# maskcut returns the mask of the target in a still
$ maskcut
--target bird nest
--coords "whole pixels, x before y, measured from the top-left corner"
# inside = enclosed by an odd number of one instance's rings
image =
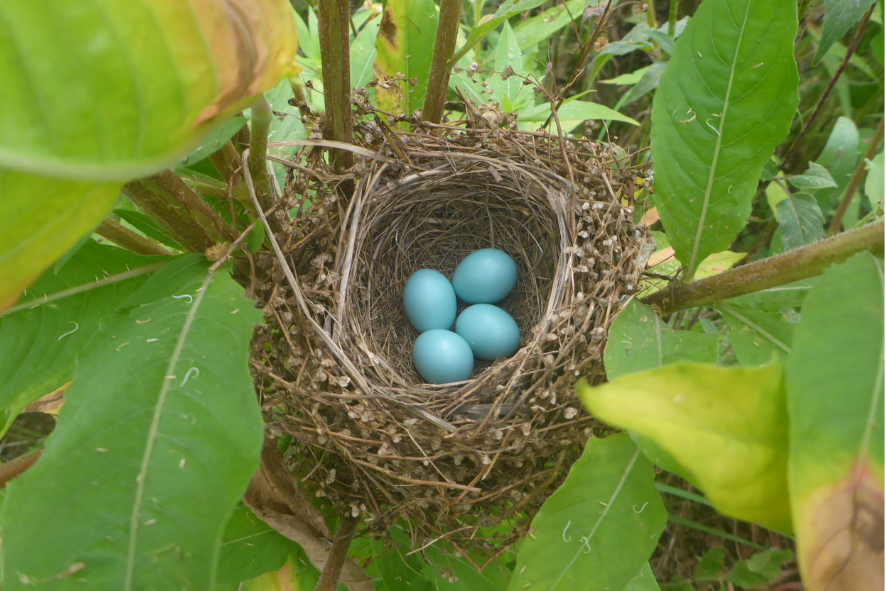
[[[364,147],[354,148],[358,161],[346,175],[333,174],[319,148],[305,148],[297,157],[287,189],[287,205],[305,210],[279,238],[294,280],[288,283],[278,259],[259,257],[259,297],[267,302],[268,324],[256,336],[256,378],[271,433],[293,436],[287,463],[309,492],[354,515],[364,512],[369,529],[381,533],[397,523],[406,527],[416,548],[444,538],[458,550],[482,550],[492,557],[525,532],[532,515],[560,482],[588,439],[605,429],[581,409],[573,385],[580,376],[595,384],[603,379],[602,356],[609,324],[627,297],[636,291],[642,267],[640,252],[646,235],[634,225],[628,199],[634,194],[633,175],[602,145],[510,130],[449,127],[423,128],[398,135],[373,123],[363,127]],[[509,358],[477,363],[469,381],[444,385],[424,384],[411,362],[412,345],[418,334],[405,316],[401,293],[409,275],[420,268],[436,269],[450,277],[457,264],[473,250],[492,247],[508,253],[518,265],[518,285],[500,305],[513,316],[521,330],[521,349]],[[348,200],[338,196],[346,183],[355,190]],[[512,524],[505,530],[491,527],[505,520]]]

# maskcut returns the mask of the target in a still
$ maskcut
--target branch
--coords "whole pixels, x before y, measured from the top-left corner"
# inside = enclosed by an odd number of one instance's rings
[[[136,205],[159,224],[170,237],[174,239],[191,252],[203,252],[215,244],[205,230],[191,218],[185,207],[180,203],[167,191],[160,187],[154,179],[147,178],[132,181],[123,186],[122,191]]]
[[[138,234],[127,228],[114,219],[106,218],[95,231],[99,235],[109,240],[119,246],[137,254],[147,255],[172,256],[173,253],[154,241]]]
[[[353,143],[353,127],[350,104],[350,72],[348,26],[350,22],[350,6],[348,0],[320,0],[318,4],[318,17],[326,122],[325,139],[347,143]],[[337,150],[331,153],[331,160],[337,171],[352,166],[353,158],[350,153]]]
[[[461,15],[462,5],[462,0],[440,0],[440,12],[438,26],[429,77],[429,81],[422,112],[423,119],[432,123],[439,124],[442,118],[451,70],[447,63],[454,52]]]
[[[274,116],[269,104],[263,95],[259,95],[252,104],[252,124],[248,163],[249,171],[254,183],[258,201],[264,211],[270,211],[275,203],[273,198],[276,194],[275,184],[268,171],[267,160],[267,143],[270,126]],[[275,232],[280,232],[282,228],[280,220],[276,215],[272,215],[269,221]]]
[[[659,314],[663,316],[682,309],[696,307],[767,289],[819,275],[827,267],[844,261],[859,252],[868,251],[882,257],[884,248],[884,227],[882,223],[876,223],[766,259],[735,268],[720,274],[686,284],[674,282],[668,287],[639,301],[656,309]]]
[[[331,550],[316,587],[314,591],[335,591],[339,581],[356,528],[360,521],[360,517],[342,516]]]
[[[828,235],[833,235],[841,230],[843,218],[864,176],[865,170],[865,160],[870,160],[874,158],[884,138],[884,119],[881,119],[878,127],[866,150],[865,154],[858,164],[847,186],[842,199],[837,208],[828,230]]]

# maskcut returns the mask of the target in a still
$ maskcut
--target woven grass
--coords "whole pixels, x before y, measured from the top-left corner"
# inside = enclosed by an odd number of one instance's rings
[[[469,127],[416,125],[416,132],[395,134],[383,124],[371,123],[357,129],[364,142],[354,167],[345,174],[335,174],[326,167],[320,148],[307,147],[297,155],[287,190],[287,206],[298,207],[311,200],[310,214],[300,216],[280,239],[298,289],[288,286],[278,260],[259,256],[257,293],[267,304],[268,326],[256,336],[256,374],[270,430],[293,437],[288,464],[309,491],[343,511],[366,514],[369,529],[381,533],[398,522],[410,532],[415,549],[443,539],[459,550],[481,551],[491,559],[526,531],[529,519],[561,481],[588,438],[606,430],[583,411],[573,391],[579,376],[593,383],[603,380],[602,358],[609,322],[638,285],[642,264],[639,252],[647,237],[633,225],[631,209],[622,203],[634,194],[633,175],[599,144],[495,128],[478,118]],[[418,334],[408,321],[401,303],[403,285],[412,272],[425,267],[450,275],[467,253],[490,246],[508,252],[518,265],[518,286],[500,305],[514,317],[521,330],[521,348],[511,358],[477,364],[469,381],[445,385],[424,384],[411,363],[411,348]],[[355,188],[352,199],[339,198],[338,188],[348,183]],[[493,536],[488,528],[505,520],[511,525]]]

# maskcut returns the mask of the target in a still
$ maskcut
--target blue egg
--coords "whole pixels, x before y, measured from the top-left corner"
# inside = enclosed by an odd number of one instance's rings
[[[471,304],[483,303],[488,304],[497,302],[505,298],[515,287],[517,280],[517,268],[512,258],[502,251],[495,249],[483,249],[474,252],[467,256],[457,267],[454,273],[452,283],[456,294],[464,301]]]
[[[403,293],[403,300],[406,314],[412,324],[419,332],[423,332],[434,329],[450,329],[456,317],[457,305],[456,295],[451,284],[447,278],[439,272],[428,269],[422,269],[412,274],[406,283]]]
[[[487,304],[476,304],[465,309],[459,316],[456,322],[456,333],[464,338],[477,358],[487,360],[494,360],[501,356],[509,356],[516,352],[520,343],[520,335],[518,326],[512,317],[499,307]]]
[[[413,358],[417,371],[428,383],[441,384],[462,381],[469,378],[473,370],[474,359],[471,348],[463,338],[450,330],[433,329],[423,333],[416,339],[413,349]]]

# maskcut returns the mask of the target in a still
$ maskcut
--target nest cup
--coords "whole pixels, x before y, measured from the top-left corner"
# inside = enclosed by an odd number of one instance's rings
[[[579,376],[593,383],[603,380],[602,353],[609,323],[626,298],[635,292],[643,262],[639,252],[647,237],[633,224],[631,210],[620,203],[620,195],[632,194],[633,178],[605,166],[612,156],[593,143],[574,144],[554,138],[513,132],[492,142],[489,133],[460,130],[449,137],[402,135],[412,159],[406,167],[380,146],[372,146],[379,154],[357,174],[355,196],[346,202],[336,198],[330,176],[300,175],[298,168],[289,186],[289,196],[310,195],[322,214],[293,225],[288,262],[298,276],[296,293],[278,281],[268,294],[271,328],[257,339],[269,364],[256,376],[264,395],[266,416],[272,432],[294,436],[288,465],[312,493],[353,514],[365,513],[369,529],[383,534],[394,524],[404,525],[416,548],[442,538],[459,550],[481,550],[490,560],[526,531],[531,516],[561,481],[588,438],[605,429],[583,412],[573,390]],[[500,305],[513,316],[521,330],[521,348],[510,358],[477,363],[469,381],[443,385],[424,384],[411,362],[412,345],[418,333],[407,320],[401,300],[404,283],[414,271],[430,267],[450,277],[458,263],[474,250],[492,247],[508,253],[518,266],[518,286]],[[484,529],[508,519],[513,525],[492,541]],[[269,276],[280,277],[280,269],[267,262]]]

